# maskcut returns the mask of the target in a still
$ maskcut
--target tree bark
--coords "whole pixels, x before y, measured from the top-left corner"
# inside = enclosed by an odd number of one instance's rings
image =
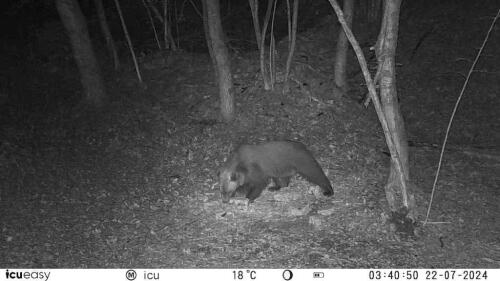
[[[296,42],[297,23],[298,17],[299,0],[294,0],[293,7],[292,25],[290,26],[289,27],[289,51],[286,63],[285,75],[283,91],[285,93],[289,91],[289,78],[292,60],[293,58]]]
[[[260,63],[262,78],[263,76],[264,88],[266,90],[270,90],[272,87],[271,81],[267,74],[267,72],[265,66],[265,40],[268,26],[271,15],[273,4],[275,0],[268,0],[268,4],[265,16],[261,34],[260,51]],[[270,53],[270,57],[269,59],[271,60],[272,53]],[[273,36],[271,33],[270,38]],[[275,51],[272,48],[271,51]]]
[[[56,6],[62,22],[66,30],[70,40],[74,57],[80,73],[80,77],[84,93],[84,98],[83,102],[98,107],[103,105],[106,95],[100,69],[95,56],[89,36],[85,18],[84,18],[77,0],[56,0]]]
[[[230,68],[230,60],[227,48],[224,41],[225,36],[222,27],[220,16],[220,9],[219,0],[204,0],[205,4],[209,37],[209,44],[211,45],[212,49],[211,55],[217,75],[219,89],[221,112],[223,118],[226,122],[230,122],[234,117],[234,103],[233,96],[231,92],[232,84],[232,80]]]
[[[97,15],[99,20],[101,31],[104,37],[109,54],[112,56],[115,70],[119,68],[120,63],[115,43],[112,35],[110,31],[103,4],[101,0],[94,0],[94,3],[96,7]]]
[[[212,41],[210,37],[208,21],[207,1],[206,0],[202,0],[203,18],[203,24],[205,37],[207,42],[207,46],[213,66],[216,67],[215,56],[213,52],[213,48]]]
[[[258,15],[259,5],[258,6],[259,1],[257,0],[249,0],[249,5],[250,5],[253,23],[256,40],[259,51],[260,51],[261,45],[260,46],[261,39],[261,35],[260,24]]]
[[[174,51],[178,50],[177,49],[174,38],[173,39],[171,28],[171,22],[169,21],[168,12],[168,0],[164,0],[163,4],[164,12],[163,17],[164,31],[164,35],[165,49],[170,49]]]
[[[408,144],[405,129],[403,117],[400,111],[396,87],[395,66],[396,49],[397,45],[400,6],[402,0],[386,0],[384,8],[384,22],[378,38],[377,47],[377,57],[381,68],[380,77],[380,99],[383,111],[397,151],[402,165],[403,176],[400,175],[395,167],[394,161],[391,161],[391,167],[389,177],[385,189],[387,199],[391,210],[395,212],[404,209],[400,202],[404,201],[406,196],[409,204],[408,209],[411,217],[414,217],[414,210],[415,204],[413,196],[409,190],[404,190],[401,178],[406,179],[406,183],[409,183],[409,177]],[[395,200],[399,197],[403,197],[402,200]]]
[[[340,88],[345,92],[347,91],[347,77],[346,72],[347,58],[347,54],[349,46],[349,43],[343,29],[340,28],[337,42],[337,46],[335,62],[334,69],[334,79],[336,86]],[[354,0],[343,0],[343,11],[347,25],[351,28],[352,24],[354,4]]]

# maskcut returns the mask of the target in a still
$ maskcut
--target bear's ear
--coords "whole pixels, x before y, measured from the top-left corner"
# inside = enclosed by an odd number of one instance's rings
[[[234,181],[233,182],[237,181],[239,176],[238,175],[236,172],[232,172],[229,177],[230,181]]]

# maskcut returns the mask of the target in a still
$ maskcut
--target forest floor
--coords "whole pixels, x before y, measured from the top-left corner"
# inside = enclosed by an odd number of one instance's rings
[[[217,88],[208,55],[182,52],[152,54],[141,59],[144,83],[140,85],[130,69],[117,75],[107,75],[111,103],[102,111],[76,110],[61,106],[47,114],[48,109],[30,112],[10,105],[2,112],[0,154],[0,268],[62,267],[261,268],[357,268],[361,267],[500,268],[500,160],[492,154],[500,151],[499,95],[500,89],[500,40],[498,24],[469,83],[452,128],[430,214],[430,224],[423,225],[440,152],[434,145],[440,146],[450,115],[466,74],[496,11],[470,4],[469,8],[457,7],[446,16],[430,11],[403,14],[398,49],[397,84],[408,136],[413,145],[410,151],[411,177],[415,185],[418,220],[415,235],[404,236],[391,231],[384,187],[388,173],[389,161],[382,131],[372,107],[365,108],[358,101],[366,91],[355,61],[350,67],[349,92],[337,92],[331,81],[336,33],[334,18],[326,19],[323,25],[299,34],[290,94],[282,94],[280,82],[275,91],[263,91],[256,53],[233,53],[232,66],[237,119],[231,125],[219,121]],[[331,199],[315,195],[315,186],[296,176],[290,186],[276,193],[266,192],[251,205],[237,200],[231,204],[221,204],[216,170],[236,145],[274,139],[293,139],[305,143],[317,158],[334,186],[335,194]],[[78,81],[77,72],[43,66],[36,74],[60,75],[54,79],[40,78],[28,86],[33,94],[74,91]],[[281,56],[286,56],[286,42],[278,45]]]

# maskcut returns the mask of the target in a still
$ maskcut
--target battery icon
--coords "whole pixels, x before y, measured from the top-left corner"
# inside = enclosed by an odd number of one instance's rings
[[[313,278],[324,278],[324,273],[322,272],[314,272],[313,274]]]

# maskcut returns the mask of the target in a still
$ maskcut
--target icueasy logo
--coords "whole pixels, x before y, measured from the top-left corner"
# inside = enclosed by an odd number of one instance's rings
[[[14,280],[18,279],[23,280],[42,280],[46,281],[49,280],[50,276],[50,272],[38,271],[16,271],[12,270],[10,271],[7,269],[5,273],[5,279],[8,280]]]

